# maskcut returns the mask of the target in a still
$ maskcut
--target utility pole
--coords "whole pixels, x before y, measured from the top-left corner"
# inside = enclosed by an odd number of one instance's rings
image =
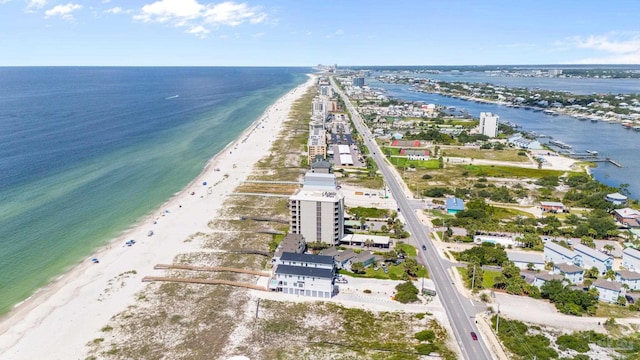
[[[476,265],[474,264],[472,276],[472,288],[471,290],[473,291],[475,287],[475,279]]]
[[[498,308],[496,322],[496,334],[498,334],[499,330],[499,320],[500,310],[500,306],[498,303]]]
[[[442,236],[441,241],[445,242],[443,241],[445,241],[444,235],[446,226],[446,222],[443,218],[443,223]]]

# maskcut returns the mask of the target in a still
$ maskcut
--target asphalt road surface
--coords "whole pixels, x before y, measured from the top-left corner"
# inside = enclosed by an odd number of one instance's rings
[[[397,202],[398,208],[405,218],[407,228],[419,244],[418,249],[418,254],[425,262],[436,288],[437,294],[443,304],[455,336],[464,358],[470,360],[494,359],[480,336],[475,341],[470,333],[480,334],[474,320],[477,311],[470,300],[462,296],[456,289],[453,281],[448,274],[435,246],[431,241],[429,235],[432,229],[426,228],[417,217],[401,186],[389,167],[372,138],[371,133],[364,123],[358,112],[354,109],[349,100],[336,85],[333,78],[331,78],[332,86],[340,95],[352,117],[354,125],[362,136],[365,143],[377,164],[384,177],[385,181]],[[426,251],[422,249],[422,245],[426,246]]]

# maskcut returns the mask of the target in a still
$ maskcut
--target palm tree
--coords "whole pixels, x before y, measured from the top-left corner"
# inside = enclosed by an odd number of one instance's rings
[[[611,255],[611,253],[615,248],[614,246],[610,244],[607,244],[603,246],[604,250],[606,250],[607,254]]]

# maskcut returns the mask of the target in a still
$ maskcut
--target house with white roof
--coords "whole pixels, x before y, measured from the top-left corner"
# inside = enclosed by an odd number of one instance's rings
[[[582,244],[578,244],[574,246],[574,252],[581,256],[581,263],[578,265],[584,268],[589,268],[596,267],[600,273],[603,274],[607,271],[612,269],[613,265],[613,257],[611,256],[591,248]]]
[[[619,296],[624,296],[625,292],[620,283],[618,282],[602,279],[598,279],[590,286],[596,289],[599,293],[599,300],[604,302],[613,303],[617,302]]]
[[[623,250],[622,261],[622,266],[630,271],[640,272],[640,251],[630,247],[628,247]]]
[[[622,224],[631,227],[640,227],[640,211],[630,208],[623,208],[621,209],[614,209],[614,215],[615,219]]]
[[[528,269],[531,263],[533,269],[538,270],[543,270],[545,265],[544,257],[541,253],[537,252],[507,252],[507,256],[509,261],[513,262],[515,266],[521,269]]]
[[[640,273],[626,270],[617,270],[616,273],[616,281],[617,281],[624,285],[627,285],[630,290],[640,290]]]
[[[606,195],[605,199],[615,205],[625,205],[627,202],[627,198],[626,196],[616,192],[611,194]]]
[[[584,269],[580,267],[573,264],[563,263],[558,264],[554,264],[554,273],[558,274],[563,275],[566,280],[573,284],[581,284],[584,280]]]
[[[547,241],[544,245],[544,258],[546,262],[551,262],[555,264],[566,263],[572,263],[578,266],[581,262],[580,255],[576,254],[573,250],[566,248],[556,243],[551,241]]]

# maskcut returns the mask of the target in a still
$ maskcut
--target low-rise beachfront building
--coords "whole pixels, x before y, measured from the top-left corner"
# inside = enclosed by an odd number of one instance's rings
[[[448,197],[446,200],[446,207],[447,213],[452,214],[454,214],[464,210],[464,202],[462,199],[455,197]]]
[[[554,273],[559,274],[564,276],[564,279],[568,281],[573,284],[581,284],[584,280],[584,269],[580,267],[573,264],[567,263],[561,263],[557,264],[554,264]]]
[[[539,273],[534,276],[533,285],[539,288],[543,286],[546,282],[554,280],[562,281],[565,279],[562,275],[544,272],[540,272],[542,273]]]
[[[640,273],[632,271],[624,270],[617,270],[616,273],[616,281],[620,282],[622,285],[626,285],[631,290],[640,290]]]
[[[316,173],[323,173],[327,174],[332,173],[332,164],[330,161],[324,160],[315,160],[311,165],[311,171],[312,171]]]
[[[515,266],[521,269],[543,270],[545,266],[544,258],[542,254],[537,252],[509,252],[508,250],[507,255],[509,261],[513,262]]]
[[[613,214],[615,219],[622,224],[626,226],[633,227],[640,227],[640,211],[630,208],[624,208],[620,209],[615,209]]]
[[[329,298],[337,292],[337,288],[334,284],[335,274],[335,268],[333,256],[328,256],[308,254],[301,254],[284,252],[276,266],[269,284],[270,290],[291,294],[313,297],[324,298]]]
[[[599,296],[599,301],[611,303],[615,303],[620,296],[624,296],[625,292],[620,283],[613,281],[602,279],[598,279],[593,282],[594,283],[590,286],[598,290]]]
[[[623,267],[630,271],[640,272],[640,251],[630,247],[628,247],[623,250],[622,261],[622,267]]]
[[[544,201],[540,203],[540,207],[543,212],[559,213],[568,212],[569,212],[569,209],[563,203],[559,202],[546,202]]]
[[[617,193],[607,194],[605,198],[605,199],[615,205],[624,205],[627,203],[627,199],[628,200],[626,196],[616,192]]]
[[[536,140],[528,139],[523,137],[521,133],[508,138],[507,143],[513,146],[521,149],[534,150],[538,150],[542,149],[541,144]]]
[[[605,271],[611,270],[613,266],[613,257],[611,256],[591,248],[582,244],[576,244],[573,249],[576,254],[580,255],[581,261],[578,265],[584,268],[589,268],[596,267],[601,274],[607,273]]]
[[[364,234],[347,234],[342,238],[340,242],[347,245],[354,246],[363,246],[381,248],[389,248],[391,244],[391,240],[389,236],[374,235]]]
[[[476,244],[489,243],[494,244],[498,244],[506,248],[510,246],[514,246],[516,241],[510,236],[500,236],[480,235],[474,235],[474,243]]]
[[[570,263],[577,265],[581,263],[580,255],[576,254],[573,250],[566,248],[556,243],[551,241],[547,241],[544,245],[544,250],[543,252],[545,261],[553,263],[553,264]]]
[[[359,253],[353,258],[348,262],[350,262],[349,266],[350,266],[355,263],[361,263],[363,264],[365,268],[372,266],[376,259],[376,257],[372,252],[366,251],[364,251]]]
[[[302,234],[290,234],[292,233],[286,235],[276,249],[276,250],[272,259],[272,262],[276,264],[280,262],[280,258],[284,252],[300,254],[306,252],[306,243]]]
[[[320,255],[332,256],[334,259],[334,263],[337,269],[344,269],[351,260],[351,259],[355,258],[357,254],[351,249],[347,249],[343,251],[339,251],[336,247],[329,247],[331,248],[324,249],[319,252],[319,256]]]
[[[290,231],[295,234],[302,234],[307,242],[321,242],[336,246],[344,235],[344,197],[338,188],[335,174],[314,173],[310,171],[305,174],[302,188],[289,198],[291,219],[290,224]]]

